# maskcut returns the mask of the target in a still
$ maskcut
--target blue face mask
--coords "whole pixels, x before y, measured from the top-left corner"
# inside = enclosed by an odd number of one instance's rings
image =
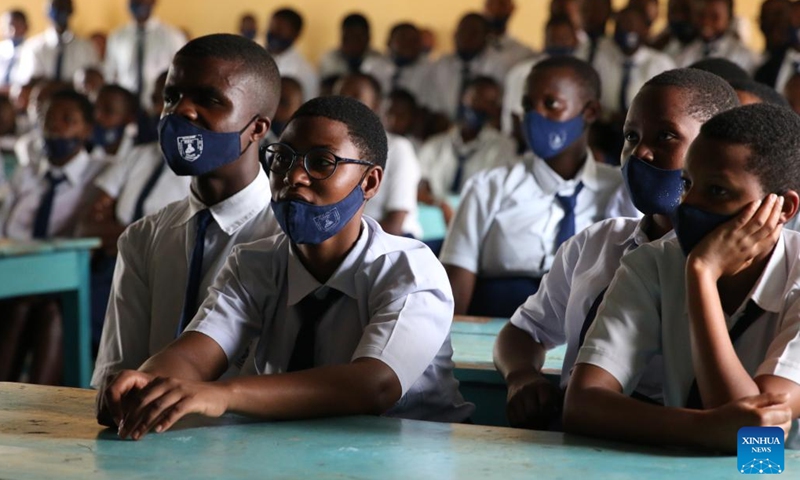
[[[68,158],[76,153],[83,146],[83,141],[78,138],[44,138],[44,152],[47,157],[52,160],[62,160]]]
[[[680,204],[672,216],[672,224],[679,242],[684,254],[688,256],[694,247],[698,244],[710,233],[718,227],[736,216],[735,214],[731,215],[722,215],[704,211],[686,204]]]
[[[364,193],[360,183],[342,200],[330,205],[319,206],[298,200],[283,200],[271,202],[271,207],[281,228],[294,244],[308,244],[317,245],[338,234],[354,216],[364,202]]]
[[[152,10],[152,6],[136,2],[131,1],[129,4],[129,10],[134,18],[138,20],[143,20],[149,18],[151,14]]]
[[[267,47],[269,51],[274,52],[282,52],[291,47],[293,43],[293,40],[281,38],[272,33],[267,32]]]
[[[614,40],[618,47],[625,52],[636,50],[640,45],[640,38],[638,34],[634,32],[625,31],[619,28],[615,31]]]
[[[394,55],[393,54],[392,59],[395,65],[396,66],[400,68],[405,67],[414,63],[415,59],[416,58],[411,58],[399,56],[398,55]]]
[[[220,133],[204,129],[194,125],[180,115],[170,114],[161,118],[158,129],[160,147],[168,165],[175,174],[181,176],[201,176],[237,160],[250,145],[241,150],[240,135],[258,118],[257,114],[240,132],[232,132]]]
[[[582,113],[570,120],[562,122],[550,120],[532,109],[530,112],[526,113],[523,122],[524,133],[529,146],[535,155],[545,160],[553,158],[570,146],[581,137],[584,131],[584,122]]]
[[[115,127],[106,128],[96,124],[93,129],[92,144],[99,146],[107,146],[112,145],[119,141],[123,136],[126,126],[125,124]]]
[[[683,187],[680,169],[676,170],[666,170],[658,168],[635,156],[631,156],[622,168],[622,173],[626,186],[634,205],[638,210],[646,215],[660,214],[671,215],[680,203]]]
[[[696,36],[696,31],[694,27],[691,22],[683,21],[674,21],[669,23],[670,32],[682,43],[684,44],[688,43],[693,40]]]
[[[51,7],[48,12],[48,16],[52,22],[56,25],[60,27],[66,27],[68,23],[70,12],[67,10]]]
[[[464,126],[469,129],[475,131],[480,131],[484,126],[487,123],[488,117],[485,112],[481,112],[469,107],[463,106],[461,118]]]
[[[554,57],[573,56],[575,51],[575,49],[571,47],[561,46],[552,46],[545,49],[546,54],[550,57]]]

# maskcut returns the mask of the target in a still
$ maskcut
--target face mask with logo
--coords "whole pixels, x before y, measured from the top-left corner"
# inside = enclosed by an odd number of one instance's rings
[[[647,215],[659,214],[664,215],[671,215],[679,205],[683,191],[682,173],[681,169],[673,170],[660,169],[637,157],[631,156],[622,168],[622,173],[627,190],[636,209]]]
[[[553,158],[570,146],[583,134],[584,128],[583,114],[581,113],[571,120],[560,122],[549,119],[532,109],[530,112],[526,113],[523,122],[524,133],[529,146],[535,155],[545,160]]]
[[[333,204],[321,206],[315,205],[299,200],[280,200],[271,202],[271,207],[281,228],[294,244],[306,244],[317,245],[338,234],[354,216],[364,202],[364,193],[359,182],[353,190],[343,199]]]
[[[138,20],[146,19],[150,17],[152,11],[152,7],[153,6],[133,1],[129,2],[129,10],[134,18]]]
[[[640,45],[640,37],[637,33],[628,31],[618,28],[615,33],[614,38],[615,43],[619,46],[619,48],[625,52],[633,51],[637,49]]]
[[[52,22],[56,25],[60,27],[66,27],[69,19],[70,13],[68,10],[51,7],[48,12],[48,16]]]
[[[272,33],[268,32],[267,35],[267,47],[269,51],[274,52],[282,52],[286,50],[293,45],[293,41],[292,40],[279,37]]]
[[[113,145],[121,139],[124,133],[126,126],[124,124],[119,126],[106,128],[96,124],[93,129],[92,144],[103,147]]]
[[[464,106],[462,109],[462,121],[464,126],[470,130],[475,131],[480,131],[487,122],[488,118],[487,114],[469,107]]]
[[[237,160],[252,142],[248,144],[242,151],[240,145],[241,134],[257,119],[259,115],[254,116],[243,129],[237,132],[227,132],[223,133],[210,131],[194,125],[180,115],[170,114],[161,118],[158,129],[160,147],[168,165],[175,174],[181,176],[201,176]]]
[[[555,57],[574,56],[575,49],[571,47],[563,46],[552,46],[545,49],[545,53],[550,57]]]
[[[701,242],[706,236],[718,227],[728,221],[734,218],[737,214],[729,215],[722,215],[704,211],[686,204],[680,204],[674,212],[672,216],[672,224],[681,247],[685,255],[688,256],[695,246]]]
[[[44,139],[44,152],[47,157],[52,160],[63,160],[68,158],[79,150],[83,144],[82,140],[78,138],[62,138],[52,137]]]

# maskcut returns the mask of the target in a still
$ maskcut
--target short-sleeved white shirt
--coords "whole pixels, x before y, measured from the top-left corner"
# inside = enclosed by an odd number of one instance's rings
[[[556,199],[556,195],[571,195],[580,181],[584,187],[578,195],[576,207],[576,233],[605,218],[608,202],[622,181],[619,169],[598,163],[589,150],[584,166],[573,180],[564,180],[541,159],[527,156],[521,162],[509,167],[502,167],[479,173],[469,180],[462,193],[462,199],[447,234],[440,256],[442,263],[462,268],[483,277],[525,276],[539,278],[550,269],[557,247],[555,243],[559,225],[564,216],[564,210]]]
[[[289,49],[279,54],[273,54],[272,56],[278,67],[281,77],[289,77],[293,78],[299,82],[303,90],[303,99],[306,101],[318,96],[319,92],[319,79],[315,70],[299,51],[293,45]]]
[[[389,58],[385,57],[375,58],[375,61],[366,62],[362,67],[362,72],[370,75],[376,78],[380,84],[384,95],[388,95],[394,87],[392,80],[399,68],[396,87],[404,89],[413,94],[417,102],[422,105],[427,105],[429,98],[428,90],[429,86],[431,63],[425,59],[421,58],[409,65],[403,67],[399,67]]]
[[[625,393],[630,393],[637,384],[646,364],[657,354],[662,354],[664,363],[664,400],[666,406],[684,407],[695,377],[690,342],[690,324],[686,302],[685,267],[686,260],[677,239],[671,238],[643,245],[624,257],[575,363],[588,363],[604,369],[619,381]],[[726,319],[729,331],[740,317],[750,298],[766,312],[733,344],[743,368],[753,377],[766,374],[779,376],[800,384],[800,233],[784,230],[761,276],[746,300],[733,315]]]
[[[422,170],[422,178],[428,181],[432,191],[437,197],[442,198],[452,193],[450,190],[455,178],[458,167],[458,155],[465,155],[465,160],[461,186],[470,178],[479,172],[497,167],[513,165],[520,160],[513,141],[490,126],[484,126],[474,140],[465,143],[462,138],[458,127],[453,127],[448,131],[433,137],[425,142],[419,152],[420,163]]]
[[[403,211],[407,212],[403,225],[403,233],[412,235],[416,238],[422,238],[422,228],[419,222],[417,211],[417,190],[420,179],[420,165],[412,144],[406,138],[392,134],[387,134],[388,142],[388,154],[383,179],[377,194],[365,204],[364,214],[381,222],[387,213],[394,211]]]
[[[19,84],[25,84],[35,77],[55,78],[58,53],[59,35],[54,28],[50,27],[42,33],[25,41],[21,48],[19,60],[12,79],[12,83]],[[72,31],[68,30],[61,34],[63,53],[60,80],[71,83],[75,73],[82,68],[99,66],[99,59],[93,45],[87,40],[75,36]]]
[[[752,74],[758,66],[758,56],[748,48],[744,43],[731,33],[727,33],[718,39],[710,44],[710,57],[720,57],[731,61]],[[687,67],[700,60],[705,59],[704,52],[705,46],[702,39],[698,39],[685,46],[683,50],[676,58],[677,67]]]
[[[131,225],[122,235],[118,243],[119,252],[97,360],[91,384],[99,388],[106,375],[125,369],[135,369],[175,339],[182,312],[190,262],[196,235],[196,215],[201,209],[210,208],[213,220],[207,230],[204,246],[203,269],[200,291],[201,301],[235,245],[268,237],[278,232],[279,228],[269,205],[271,196],[269,181],[261,170],[255,180],[242,190],[225,200],[207,208],[194,193]]]
[[[567,347],[561,374],[561,387],[566,388],[578,352],[580,336],[587,315],[595,300],[610,284],[623,256],[649,241],[644,229],[649,219],[613,218],[596,223],[565,242],[557,252],[550,272],[544,276],[537,292],[529,298],[515,313],[510,320],[513,325],[529,333],[535,341],[541,344],[548,350],[566,343]],[[648,395],[660,393],[661,383],[660,374],[655,372],[645,378],[649,381],[640,383],[639,391]],[[667,236],[675,236],[672,231]]]
[[[237,358],[253,339],[258,339],[255,356],[255,367],[258,375],[286,372],[301,324],[297,306],[300,301],[322,288],[333,289],[343,294],[323,315],[317,327],[315,365],[342,365],[359,358],[375,358],[389,366],[400,380],[403,397],[386,415],[406,418],[454,422],[463,421],[471,414],[472,406],[463,401],[453,374],[452,350],[449,337],[453,308],[452,293],[444,270],[427,247],[415,240],[386,234],[374,220],[363,216],[361,236],[329,280],[323,286],[305,269],[285,234],[238,247],[234,251],[188,330],[198,331],[214,339],[225,352],[230,361]]]

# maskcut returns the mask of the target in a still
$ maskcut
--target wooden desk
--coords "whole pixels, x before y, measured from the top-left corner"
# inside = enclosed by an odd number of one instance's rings
[[[89,387],[92,372],[91,343],[89,267],[90,250],[100,245],[99,239],[76,239],[42,242],[20,242],[5,240],[0,241],[0,299],[28,295],[61,293],[63,312],[64,362],[64,381],[66,385]]]
[[[472,419],[476,424],[498,426],[508,426],[505,411],[507,392],[505,381],[495,368],[493,361],[493,348],[498,332],[509,320],[496,318],[456,316],[451,328],[451,340],[454,352],[455,376],[460,382],[460,388],[464,398],[476,404],[476,411]],[[548,352],[543,369],[544,375],[557,385],[560,381],[560,377],[566,346],[562,346]]]
[[[652,449],[561,434],[469,425],[456,425],[372,417],[352,417],[293,422],[245,423],[237,418],[180,422],[175,429],[162,434],[152,434],[137,442],[119,440],[113,432],[96,425],[93,415],[94,392],[87,390],[0,383],[0,477],[5,478],[211,478],[245,478],[452,479],[526,479],[533,478],[564,479],[741,479],[734,456],[693,456],[681,451]],[[796,478],[800,468],[800,452],[786,451],[785,478]]]

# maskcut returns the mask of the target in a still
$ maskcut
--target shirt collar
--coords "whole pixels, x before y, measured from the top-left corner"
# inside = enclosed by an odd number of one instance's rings
[[[646,215],[640,219],[636,227],[629,237],[626,239],[625,244],[633,248],[636,248],[642,245],[655,241],[650,239],[646,232],[652,221],[652,216]],[[658,240],[669,239],[675,236],[674,230],[671,230]]]
[[[176,227],[184,225],[200,211],[208,207],[214,220],[227,235],[232,235],[237,231],[253,217],[269,205],[271,194],[269,181],[263,169],[259,169],[259,172],[254,180],[246,187],[232,196],[212,206],[206,206],[192,189],[188,198],[188,206],[183,215],[176,223]]]
[[[46,42],[48,46],[57,46],[59,39],[59,35],[54,27],[49,27],[44,33]],[[74,35],[71,30],[67,29],[61,35],[61,41],[65,44],[70,43],[74,37]]]
[[[759,279],[754,287],[751,299],[763,309],[770,312],[779,313],[783,302],[783,293],[788,280],[786,251],[785,242],[782,234],[778,240],[770,258]]]
[[[43,177],[49,170],[57,174],[63,174],[71,186],[77,186],[81,184],[84,172],[90,164],[91,160],[89,155],[83,148],[78,154],[65,165],[62,167],[55,167],[45,160],[44,162],[48,167],[41,169],[39,173],[40,177]]]
[[[583,166],[574,179],[566,180],[556,173],[543,159],[539,158],[532,154],[528,153],[528,160],[530,163],[530,170],[545,195],[554,195],[557,193],[565,193],[572,190],[577,186],[578,182],[582,182],[585,188],[595,191],[600,190],[600,186],[597,176],[597,169],[594,156],[591,149],[587,149],[587,157]]]
[[[337,290],[352,298],[356,298],[355,275],[362,262],[372,231],[376,226],[368,223],[369,219],[362,217],[360,235],[354,246],[348,253],[337,269],[325,283],[324,286]],[[288,288],[287,301],[288,306],[295,305],[308,295],[323,286],[306,269],[298,257],[293,245],[289,243],[289,251],[287,271],[287,284]]]

